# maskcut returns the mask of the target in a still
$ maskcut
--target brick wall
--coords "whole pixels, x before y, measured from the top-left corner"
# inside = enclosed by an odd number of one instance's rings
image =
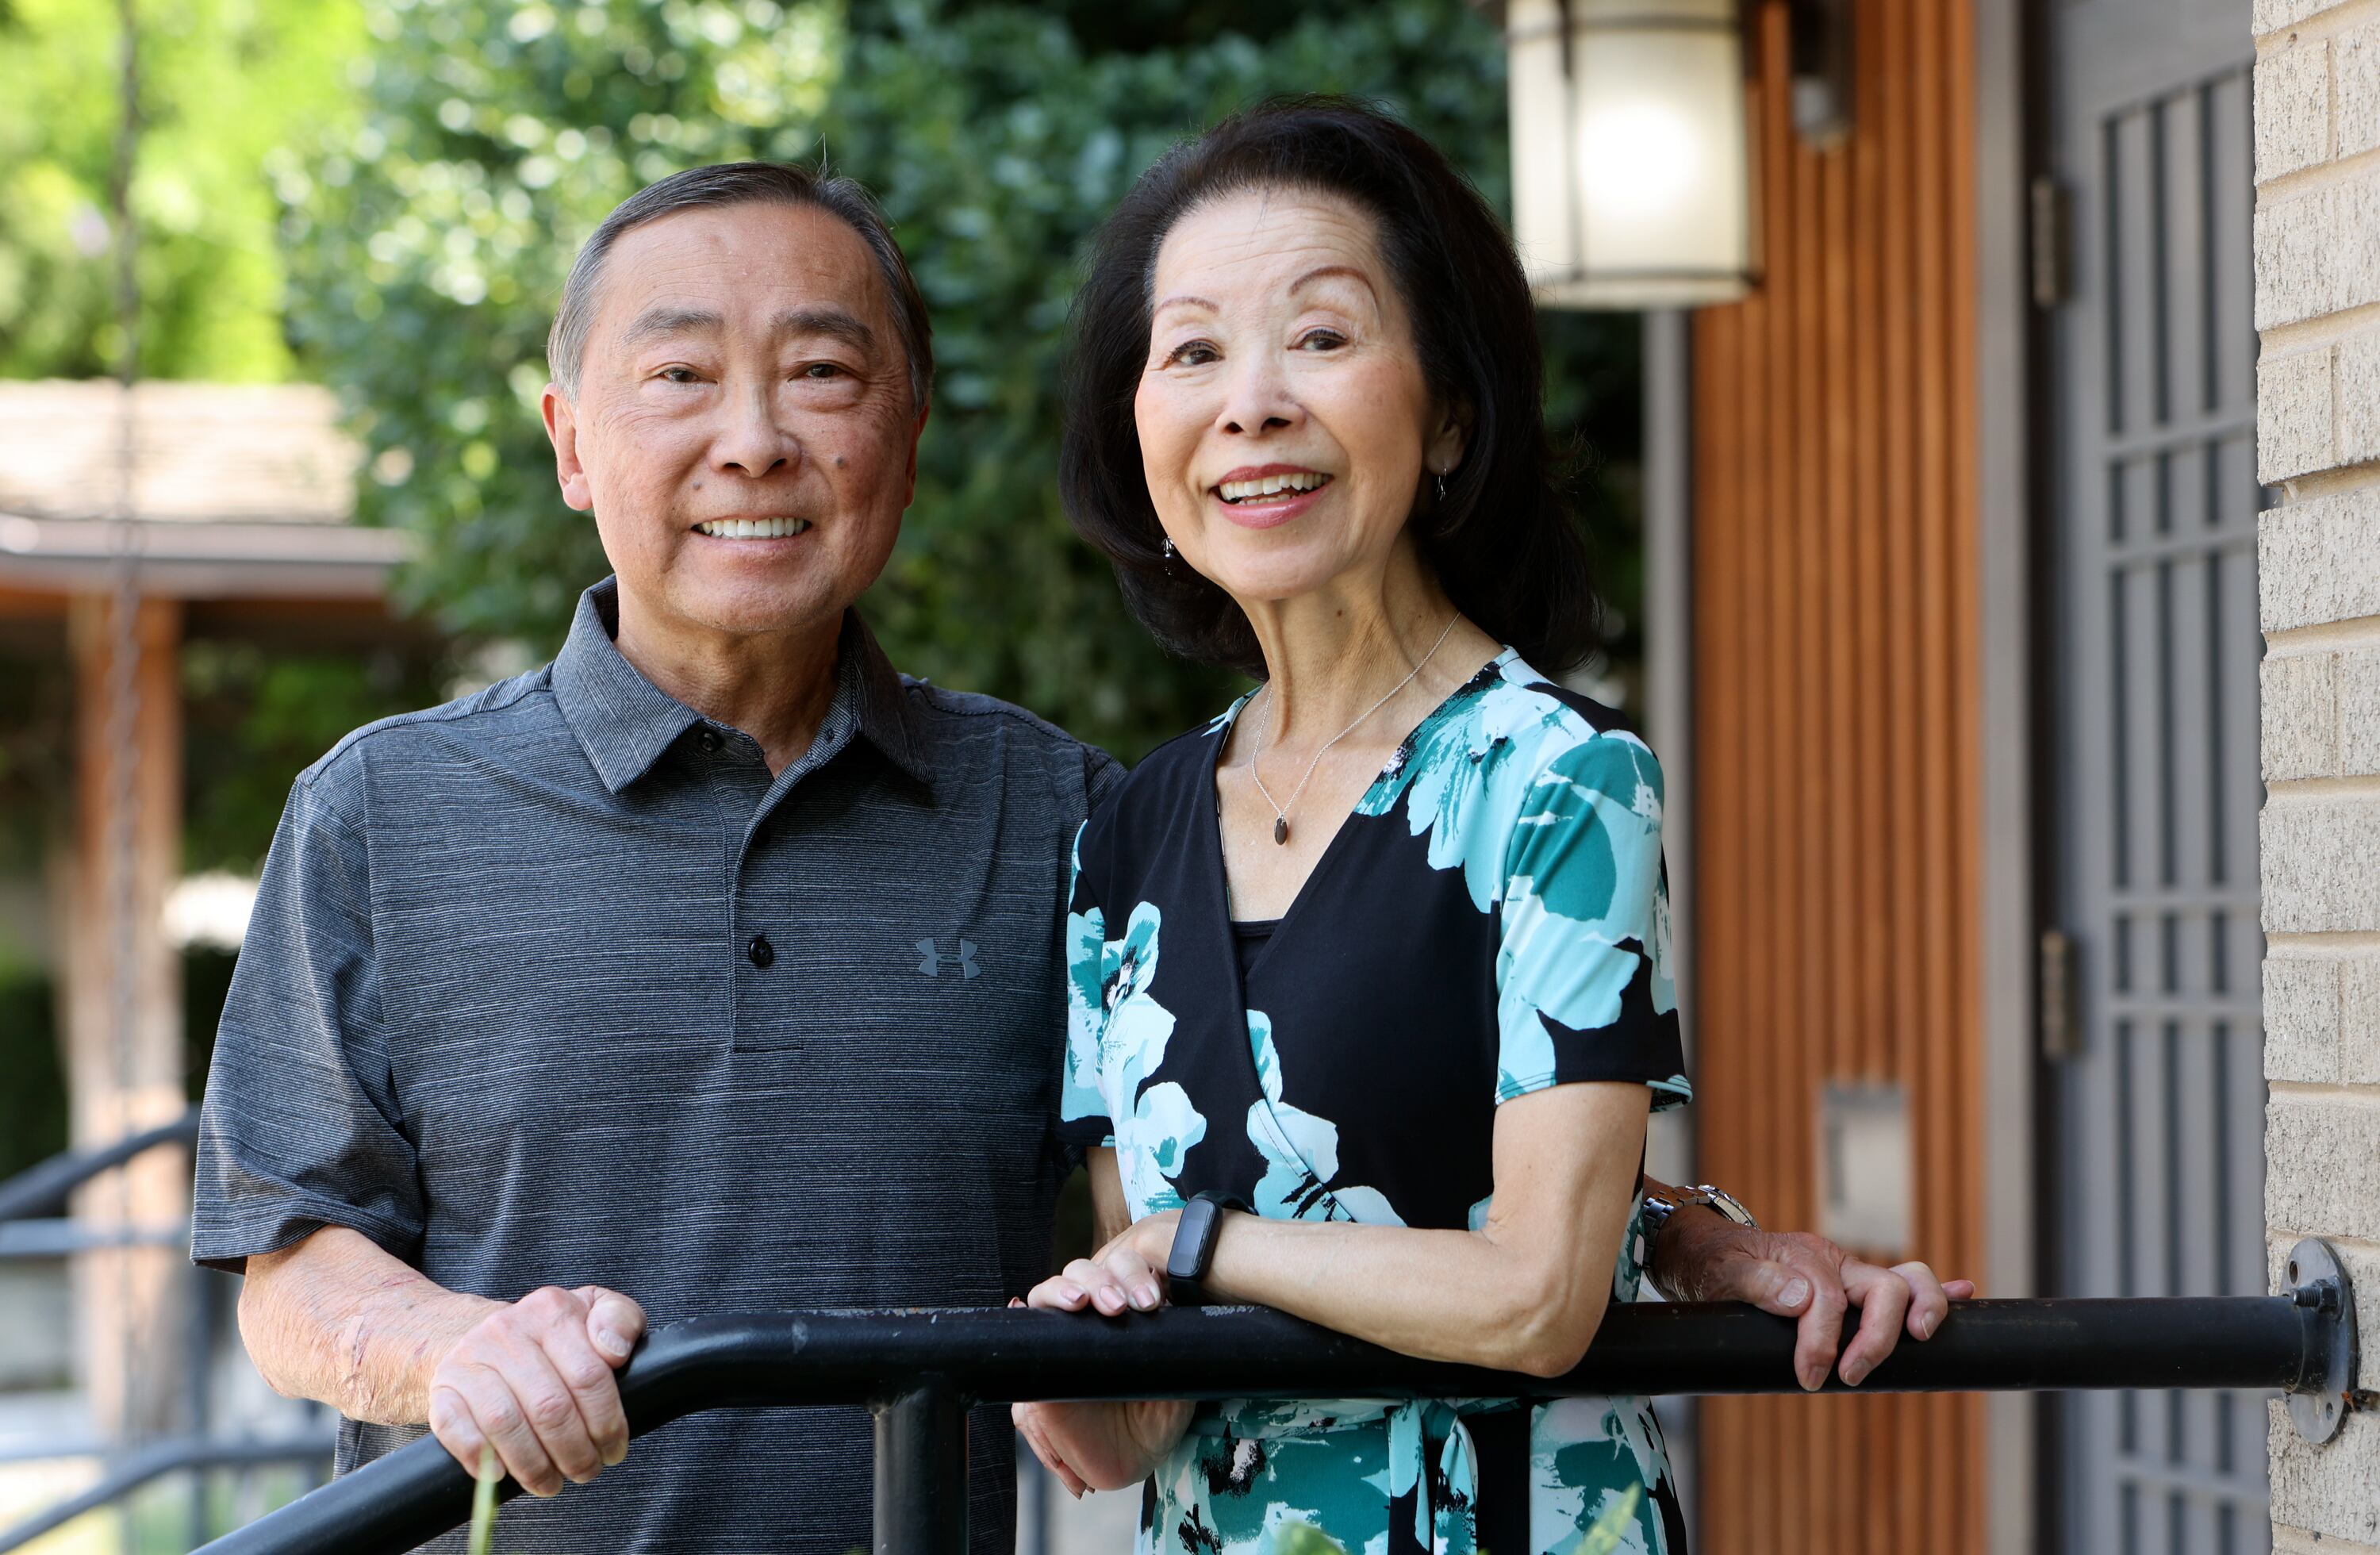
[[[2262,746],[2267,796],[2261,824],[2268,1112],[2266,1221],[2276,1268],[2297,1237],[2319,1233],[2337,1243],[2358,1283],[2366,1388],[2380,1380],[2380,0],[2255,0],[2255,274],[2261,477],[2286,493],[2259,527],[2261,615],[2265,637]],[[2338,1440],[2319,1449],[2302,1443],[2276,1405],[2271,1438],[2276,1549],[2290,1555],[2380,1549],[2380,1412],[2351,1415]]]

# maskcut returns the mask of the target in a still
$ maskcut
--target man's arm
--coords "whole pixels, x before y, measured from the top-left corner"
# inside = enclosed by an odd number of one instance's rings
[[[1907,1262],[1886,1269],[1859,1259],[1822,1236],[1802,1232],[1770,1232],[1742,1226],[1706,1208],[1686,1205],[1668,1219],[1651,1250],[1646,1271],[1660,1290],[1680,1302],[1742,1301],[1798,1321],[1795,1377],[1807,1391],[1822,1387],[1830,1369],[1838,1369],[1846,1384],[1856,1386],[1892,1353],[1903,1330],[1921,1342],[1933,1336],[1953,1300],[1969,1299],[1977,1289],[1971,1280],[1940,1281],[1924,1262]],[[1842,1331],[1852,1307],[1862,1313],[1852,1343],[1842,1345]],[[1647,1176],[1645,1193],[1673,1193]]]
[[[383,1424],[428,1424],[456,1459],[476,1475],[484,1447],[493,1446],[506,1472],[534,1495],[553,1495],[565,1478],[583,1484],[625,1456],[629,1437],[613,1370],[625,1362],[646,1324],[643,1310],[625,1295],[594,1286],[541,1289],[511,1305],[446,1290],[351,1229],[328,1226],[277,1252],[249,1256],[238,1313],[241,1335],[258,1369],[279,1393],[325,1402],[350,1418]]]

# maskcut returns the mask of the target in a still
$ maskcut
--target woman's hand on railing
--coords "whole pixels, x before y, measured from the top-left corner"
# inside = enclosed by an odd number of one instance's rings
[[[1137,1485],[1158,1468],[1186,1429],[1195,1405],[1184,1401],[1113,1403],[1021,1403],[1012,1405],[1012,1419],[1038,1458],[1076,1499],[1088,1490],[1119,1489]]]
[[[1195,1405],[1183,1400],[1109,1403],[1019,1403],[1011,1406],[1013,1422],[1043,1465],[1077,1499],[1087,1490],[1118,1489],[1136,1484],[1152,1473],[1186,1430]],[[1163,1304],[1163,1276],[1132,1250],[1127,1238],[1121,1237],[1095,1259],[1075,1259],[1063,1273],[1039,1282],[1026,1300],[1012,1300],[1011,1306],[1062,1311],[1095,1310],[1112,1317],[1131,1309],[1154,1310]],[[1114,1257],[1120,1245],[1126,1256]]]
[[[1126,1227],[1090,1257],[1072,1259],[1060,1273],[1038,1283],[1024,1305],[1047,1310],[1079,1311],[1087,1308],[1112,1318],[1129,1310],[1154,1311],[1166,1303],[1166,1283],[1162,1264],[1171,1248],[1180,1212],[1169,1209],[1145,1217]]]

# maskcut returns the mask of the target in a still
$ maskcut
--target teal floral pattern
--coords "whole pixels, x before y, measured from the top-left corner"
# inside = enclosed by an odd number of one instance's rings
[[[1494,1118],[1502,1104],[1551,1086],[1586,1081],[1641,1083],[1658,1108],[1685,1101],[1660,846],[1663,782],[1652,752],[1600,707],[1548,683],[1507,650],[1423,721],[1371,785],[1282,919],[1234,934],[1215,830],[1214,762],[1245,701],[1150,756],[1080,832],[1066,935],[1072,978],[1061,1132],[1074,1145],[1111,1145],[1135,1218],[1175,1207],[1201,1189],[1230,1191],[1269,1218],[1478,1229],[1491,1206]],[[1208,1406],[1151,1482],[1141,1555],[1684,1555],[1682,1525],[1657,1422],[1646,1400],[1498,1398],[1438,1401],[1241,1401]],[[1638,1298],[1645,1240],[1632,1222],[1614,1262],[1613,1299]]]
[[[1383,1195],[1372,1187],[1339,1185],[1332,1182],[1339,1172],[1338,1131],[1335,1124],[1283,1101],[1280,1059],[1272,1040],[1270,1018],[1261,1011],[1247,1012],[1250,1042],[1263,1098],[1248,1109],[1247,1132],[1268,1162],[1251,1202],[1257,1212],[1280,1219],[1337,1221],[1398,1226],[1404,1224]]]
[[[1144,1087],[1141,1082],[1163,1062],[1176,1019],[1149,991],[1159,968],[1161,914],[1146,901],[1135,907],[1121,940],[1098,939],[1097,964],[1090,961],[1090,941],[1103,933],[1103,920],[1096,914],[1070,913],[1068,927],[1081,962],[1070,980],[1083,1009],[1076,1020],[1090,1039],[1069,1048],[1068,1086],[1130,1099],[1106,1141],[1117,1148],[1120,1171],[1136,1218],[1183,1205],[1184,1199],[1172,1186],[1187,1151],[1205,1136],[1207,1124],[1182,1085],[1171,1080]]]

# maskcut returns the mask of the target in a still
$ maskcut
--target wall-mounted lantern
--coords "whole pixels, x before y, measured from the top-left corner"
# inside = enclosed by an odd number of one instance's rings
[[[1506,0],[1515,239],[1539,300],[1548,306],[1621,310],[1687,307],[1735,300],[1750,290],[1759,273],[1749,126],[1746,121],[1746,15],[1760,8],[1739,0]],[[1791,0],[1790,36],[1795,127],[1809,140],[1831,140],[1846,128],[1849,41],[1846,0]]]
[[[1507,0],[1515,240],[1541,303],[1596,310],[1682,307],[1733,300],[1748,291],[1756,274],[1742,41],[1736,0]]]

